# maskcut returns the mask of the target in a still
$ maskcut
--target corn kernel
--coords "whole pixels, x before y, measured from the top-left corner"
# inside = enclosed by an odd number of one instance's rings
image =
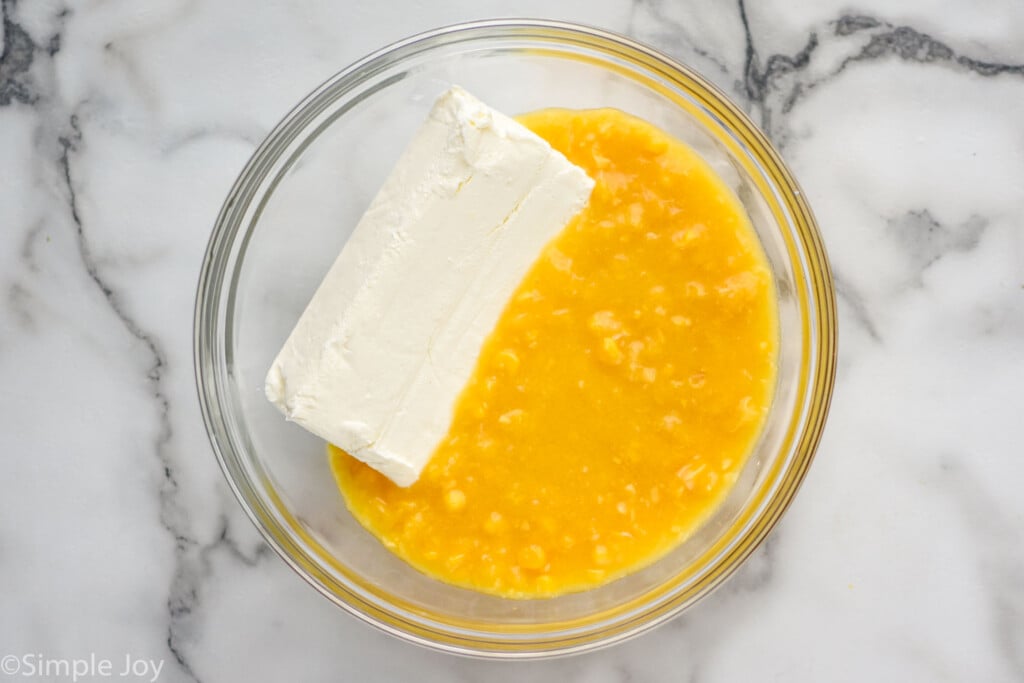
[[[547,257],[552,266],[559,272],[567,273],[571,271],[572,267],[572,259],[555,247],[551,246],[547,251]]]
[[[536,544],[531,544],[520,549],[518,556],[518,561],[520,566],[527,569],[534,570],[540,569],[544,567],[546,563],[546,553],[542,547]]]
[[[500,415],[497,421],[503,425],[510,426],[521,424],[525,414],[522,409],[512,409]]]
[[[445,505],[447,509],[454,512],[462,510],[466,505],[466,496],[460,489],[451,489],[444,494]]]
[[[642,221],[643,215],[643,205],[637,202],[633,202],[629,208],[629,221],[631,225],[635,227],[639,226]]]
[[[685,284],[685,291],[687,296],[699,298],[706,295],[706,288],[701,282],[692,281]]]
[[[593,313],[588,320],[588,326],[591,331],[598,334],[605,335],[617,332],[621,330],[622,326],[621,322],[617,320],[614,313],[606,310]]]
[[[603,356],[605,360],[614,364],[621,363],[624,358],[624,355],[615,340],[610,337],[603,338],[602,346]]]
[[[510,374],[514,374],[518,369],[520,365],[520,359],[516,352],[511,349],[504,349],[497,354],[495,359],[499,367]]]
[[[550,575],[545,574],[538,577],[535,584],[536,588],[540,593],[549,594],[553,592],[555,588],[555,583]]]
[[[484,522],[484,528],[487,533],[492,534],[496,534],[502,531],[505,527],[505,521],[503,516],[498,511],[492,511]]]

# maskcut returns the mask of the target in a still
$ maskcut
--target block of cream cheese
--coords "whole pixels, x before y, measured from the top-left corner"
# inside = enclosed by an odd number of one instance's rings
[[[415,482],[449,427],[457,398],[471,376],[484,341],[494,327],[512,293],[550,240],[586,205],[594,181],[528,129],[455,87],[441,96],[356,227],[270,368],[265,385],[266,396],[292,421],[341,448],[405,487]]]

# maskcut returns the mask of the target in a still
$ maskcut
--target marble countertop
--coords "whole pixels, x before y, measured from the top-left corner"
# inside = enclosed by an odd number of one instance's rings
[[[725,586],[681,617],[647,635],[596,654],[539,663],[499,664],[449,657],[400,643],[347,616],[319,596],[267,549],[228,490],[209,447],[196,402],[191,353],[194,286],[209,231],[226,192],[257,143],[302,95],[352,60],[390,41],[442,24],[511,14],[501,0],[406,2],[276,0],[241,4],[210,0],[2,1],[0,76],[0,607],[0,680],[73,680],[50,661],[110,659],[111,671],[91,669],[91,676],[160,681],[514,681],[999,681],[1024,680],[1024,130],[1024,5],[1015,0],[825,0],[815,3],[671,0],[519,1],[513,13],[579,21],[632,35],[699,69],[745,107],[781,148],[817,213],[837,278],[841,331],[839,370],[831,417],[815,463],[795,502],[770,539]]]

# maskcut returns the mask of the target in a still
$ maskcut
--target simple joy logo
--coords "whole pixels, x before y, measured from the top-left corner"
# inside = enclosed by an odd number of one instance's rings
[[[80,680],[103,678],[116,678],[153,683],[157,681],[164,667],[164,660],[140,658],[129,654],[113,659],[101,657],[94,652],[85,657],[66,658],[45,656],[39,653],[30,653],[21,655],[9,654],[0,658],[0,672],[8,676],[27,679],[38,678],[50,681],[69,681],[76,683]]]

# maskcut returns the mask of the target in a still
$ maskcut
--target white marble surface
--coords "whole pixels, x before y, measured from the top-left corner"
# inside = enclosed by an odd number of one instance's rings
[[[160,681],[478,680],[591,681],[1024,681],[1024,108],[1024,6],[1017,0],[825,0],[817,3],[638,0],[520,1],[514,13],[576,20],[631,34],[702,70],[749,110],[782,148],[817,212],[836,272],[841,316],[841,358],[832,415],[816,461],[793,506],[770,540],[727,585],[684,616],[637,640],[596,654],[542,663],[505,665],[446,657],[387,638],[329,605],[265,548],[223,483],[202,428],[193,385],[191,331],[194,285],[209,230],[228,187],[260,138],[300,97],[346,63],[392,40],[436,25],[513,13],[498,0],[452,2],[137,0],[82,1],[4,0],[0,95],[0,656],[112,659],[114,678],[128,657],[164,661]],[[70,675],[26,676],[24,671],[0,679],[71,680]]]

